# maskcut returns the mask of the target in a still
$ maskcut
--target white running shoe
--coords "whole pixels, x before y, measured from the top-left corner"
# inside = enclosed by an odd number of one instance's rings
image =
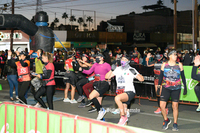
[[[106,114],[106,110],[103,108],[102,107],[98,113],[98,115],[97,120],[101,120],[105,115]]]
[[[72,100],[70,100],[70,102],[71,104],[76,103],[78,102],[74,99]]]
[[[120,110],[118,109],[116,109],[112,112],[110,113],[114,114],[120,114]]]
[[[66,98],[64,98],[63,102],[69,102],[72,101],[68,98],[64,99]]]
[[[38,108],[42,106],[38,103],[33,107],[37,107]]]

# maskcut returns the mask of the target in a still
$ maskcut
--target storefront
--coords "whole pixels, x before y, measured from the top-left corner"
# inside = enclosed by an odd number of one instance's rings
[[[13,36],[13,48],[14,50],[19,47],[21,47],[24,51],[26,47],[27,48],[29,49],[27,50],[30,50],[29,47],[30,49],[29,44],[30,44],[29,41],[29,36],[20,30],[15,30]],[[0,50],[4,50],[8,49],[9,51],[10,47],[10,40],[11,30],[1,30],[0,33]]]

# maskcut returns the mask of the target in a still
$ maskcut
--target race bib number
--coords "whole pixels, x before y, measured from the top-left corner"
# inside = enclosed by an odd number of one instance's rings
[[[120,86],[118,87],[117,88],[116,93],[119,94],[124,93],[125,87],[126,86]]]
[[[26,68],[21,68],[20,71],[21,75],[22,74],[26,73]]]

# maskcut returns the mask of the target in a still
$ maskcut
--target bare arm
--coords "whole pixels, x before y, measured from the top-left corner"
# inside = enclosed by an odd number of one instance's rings
[[[111,70],[105,75],[106,80],[107,79],[110,79],[115,76]]]

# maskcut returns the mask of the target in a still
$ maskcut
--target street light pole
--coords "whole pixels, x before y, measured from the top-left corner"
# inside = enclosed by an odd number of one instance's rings
[[[174,49],[178,48],[177,47],[177,0],[174,0]]]
[[[14,49],[13,48],[13,37],[14,29],[12,27],[11,32],[10,39],[11,37],[10,44],[10,50]],[[14,0],[12,0],[12,14],[14,14]]]

